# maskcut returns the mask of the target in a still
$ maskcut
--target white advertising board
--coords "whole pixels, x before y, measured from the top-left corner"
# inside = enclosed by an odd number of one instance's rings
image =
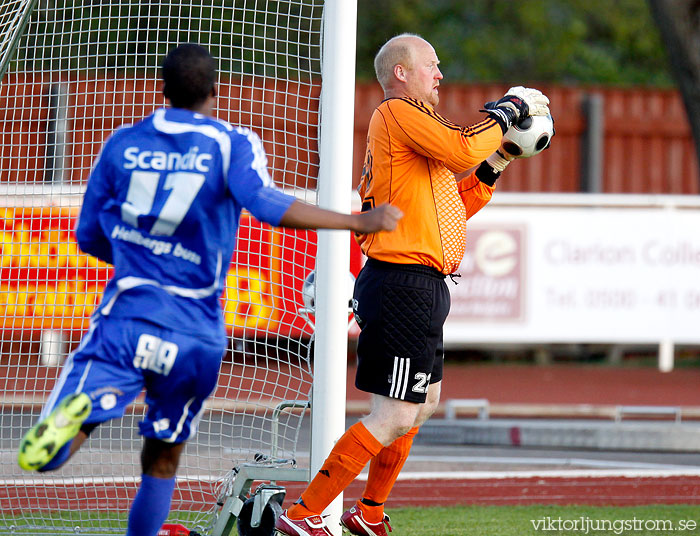
[[[466,253],[454,285],[447,279],[452,297],[452,309],[445,327],[445,342],[448,347],[480,343],[555,343],[560,342],[657,343],[668,340],[683,344],[700,344],[700,206],[682,206],[658,204],[654,206],[596,206],[506,205],[490,204],[468,222]]]

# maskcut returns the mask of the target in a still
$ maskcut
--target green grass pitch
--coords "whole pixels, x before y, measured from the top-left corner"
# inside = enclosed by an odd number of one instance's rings
[[[410,508],[389,510],[395,535],[400,536],[515,536],[539,535],[566,536],[614,535],[637,536],[700,535],[700,508],[696,505],[662,505],[619,507],[561,506],[536,505],[532,506],[479,506],[420,508]]]
[[[700,535],[700,507],[696,505],[663,505],[616,507],[534,505],[530,506],[466,506],[388,509],[393,528],[392,536],[530,536],[542,535],[563,536],[679,536]],[[53,516],[44,529],[30,529],[19,517],[14,520],[4,517],[0,523],[0,534],[44,535],[75,534],[72,529],[65,532],[56,530],[56,525],[82,524],[80,534],[119,534],[125,523],[125,514],[115,515],[82,512],[78,514],[73,512]],[[172,515],[180,520],[188,516],[182,512]],[[100,528],[89,531],[88,526]],[[13,524],[14,532],[8,531]]]

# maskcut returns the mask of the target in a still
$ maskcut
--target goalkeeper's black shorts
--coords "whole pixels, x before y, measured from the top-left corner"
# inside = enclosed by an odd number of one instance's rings
[[[405,265],[384,262],[369,258],[359,275],[356,282],[353,300],[353,312],[361,330],[358,342],[358,366],[355,385],[360,390],[412,402],[425,403],[428,385],[441,381],[443,372],[443,325],[450,308],[450,297],[444,275],[434,268],[420,265]]]

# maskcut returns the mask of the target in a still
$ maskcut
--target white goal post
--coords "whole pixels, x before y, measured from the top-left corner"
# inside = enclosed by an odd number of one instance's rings
[[[22,473],[15,460],[19,439],[36,418],[57,377],[66,354],[77,346],[110,273],[110,267],[81,254],[71,234],[91,164],[106,137],[121,124],[134,123],[165,103],[160,91],[158,66],[169,49],[183,42],[197,42],[209,48],[220,64],[218,118],[256,130],[264,142],[273,179],[281,187],[299,197],[336,210],[350,212],[356,0],[226,0],[213,6],[190,0],[80,2],[76,0],[3,0],[0,6],[0,133],[0,386],[0,533],[34,534],[124,534],[128,507],[138,485],[140,438],[135,434],[145,406],[139,398],[124,418],[98,427],[79,454],[57,473]],[[231,490],[232,468],[244,464],[259,465],[267,476],[298,468],[307,479],[320,465],[345,428],[345,384],[347,345],[347,282],[351,238],[347,232],[276,231],[243,214],[237,248],[222,299],[231,345],[223,362],[218,385],[194,439],[189,442],[182,460],[169,523],[180,523],[202,534],[212,534],[220,504]],[[300,315],[302,282],[312,269],[317,269],[316,333]],[[330,513],[340,515],[338,500]],[[310,417],[305,407],[313,399]]]
[[[315,377],[313,388],[314,407],[312,414],[311,476],[321,468],[325,458],[345,430],[345,406],[347,363],[342,357],[338,358],[338,350],[347,345],[347,285],[339,281],[339,276],[346,279],[350,258],[347,231],[319,231],[316,283],[317,298],[316,305]],[[355,0],[331,1],[326,4],[322,99],[321,106],[321,125],[319,191],[319,202],[322,206],[342,212],[349,212],[351,207],[353,127],[354,123],[355,49],[357,8]],[[342,510],[342,493],[328,509],[332,521],[328,526],[337,527]]]

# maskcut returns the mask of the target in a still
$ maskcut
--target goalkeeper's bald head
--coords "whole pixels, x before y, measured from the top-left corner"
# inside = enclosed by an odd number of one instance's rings
[[[376,55],[374,61],[374,66],[377,79],[380,84],[386,93],[388,88],[391,86],[394,80],[394,66],[400,65],[410,68],[413,66],[413,59],[416,45],[420,42],[426,42],[422,37],[416,34],[409,33],[405,33],[396,36],[387,41],[380,49]]]

